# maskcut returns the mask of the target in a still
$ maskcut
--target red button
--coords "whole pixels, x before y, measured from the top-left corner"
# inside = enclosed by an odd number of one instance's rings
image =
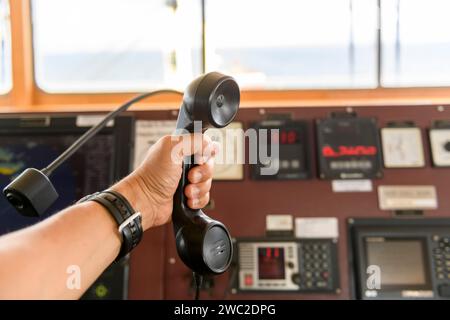
[[[246,276],[245,274],[244,281],[245,285],[248,286],[252,286],[253,284],[253,278],[251,274],[247,274]]]

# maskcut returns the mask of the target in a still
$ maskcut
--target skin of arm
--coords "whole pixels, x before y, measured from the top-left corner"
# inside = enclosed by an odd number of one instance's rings
[[[103,271],[114,261],[120,251],[121,239],[117,224],[110,214],[98,203],[91,201],[72,206],[33,226],[0,237],[0,299],[78,299]],[[214,156],[218,147],[204,135],[186,135],[177,137],[165,136],[151,147],[144,162],[128,176],[111,187],[126,197],[136,211],[141,212],[143,231],[169,222],[171,218],[173,197],[181,175],[181,163],[184,156],[195,154],[199,165],[191,169],[188,174],[189,184],[184,191],[188,199],[188,205],[192,208],[202,208],[208,203],[213,171]],[[70,265],[79,268],[81,281],[79,290],[67,285]]]

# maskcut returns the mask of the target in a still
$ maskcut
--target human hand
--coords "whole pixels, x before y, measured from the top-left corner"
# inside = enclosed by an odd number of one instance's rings
[[[184,192],[187,198],[187,205],[193,209],[203,208],[209,201],[209,194],[211,186],[214,163],[214,157],[217,152],[217,144],[211,141],[209,137],[205,135],[195,134],[197,135],[166,136],[157,141],[149,150],[144,161],[135,171],[112,187],[126,197],[136,211],[141,211],[143,230],[170,222],[173,206],[173,197],[178,185],[182,171],[182,161],[184,157],[195,154],[197,166],[191,169],[188,174],[189,183],[185,188]]]

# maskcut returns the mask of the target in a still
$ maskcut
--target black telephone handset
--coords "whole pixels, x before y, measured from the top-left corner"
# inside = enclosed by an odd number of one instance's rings
[[[201,275],[210,274],[220,274],[226,271],[231,262],[232,254],[232,246],[230,234],[224,224],[209,217],[200,209],[195,210],[188,207],[184,193],[185,186],[189,183],[187,178],[189,170],[195,165],[194,156],[190,156],[190,161],[184,160],[182,174],[173,202],[173,213],[172,217],[177,250],[180,257],[185,264],[196,273]],[[216,72],[211,72],[200,77],[193,81],[185,91],[177,122],[177,130],[184,130],[193,134],[197,128],[193,121],[201,121],[201,132],[211,127],[222,128],[228,125],[234,118],[239,108],[240,96],[239,87],[233,78]]]

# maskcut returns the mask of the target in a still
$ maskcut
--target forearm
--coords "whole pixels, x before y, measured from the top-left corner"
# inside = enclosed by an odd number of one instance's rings
[[[89,201],[69,208],[36,225],[0,238],[0,298],[13,298],[56,299],[79,298],[108,265],[109,266],[119,254],[121,246],[121,236],[118,231],[118,224],[103,206],[93,201]],[[141,213],[143,230],[170,222],[173,206],[173,196],[178,185],[181,174],[181,162],[184,157],[203,150],[175,148],[181,145],[197,146],[192,141],[195,136],[181,136],[176,139],[166,136],[153,145],[145,161],[131,174],[111,188],[124,196],[135,210]],[[210,157],[206,162],[190,170],[188,176],[190,183],[184,190],[188,206],[194,209],[202,208],[208,203],[211,184],[214,159]],[[79,289],[72,283],[78,269],[81,282]],[[203,138],[203,148],[208,149],[209,139]]]
[[[119,253],[121,242],[117,224],[107,211],[98,203],[91,201],[70,207],[39,224],[0,238],[0,298],[23,298],[56,299],[79,298],[105,268],[109,266]],[[130,193],[136,193],[135,186],[130,184],[129,180],[124,180],[117,184],[114,188],[122,191],[132,199],[132,205],[139,201],[137,196],[130,197]],[[75,274],[69,272],[79,268],[80,274],[80,288],[72,287],[68,279]]]
[[[0,240],[0,255],[2,262],[0,266],[0,281],[1,285],[0,298],[38,298],[43,299],[50,298],[78,298],[89,286],[92,282],[113,260],[120,250],[120,238],[116,229],[115,222],[101,206],[93,202],[89,202],[71,207],[59,213],[40,224],[11,234]],[[72,275],[67,273],[69,266],[79,267],[81,280],[79,289],[67,285],[67,279]]]

